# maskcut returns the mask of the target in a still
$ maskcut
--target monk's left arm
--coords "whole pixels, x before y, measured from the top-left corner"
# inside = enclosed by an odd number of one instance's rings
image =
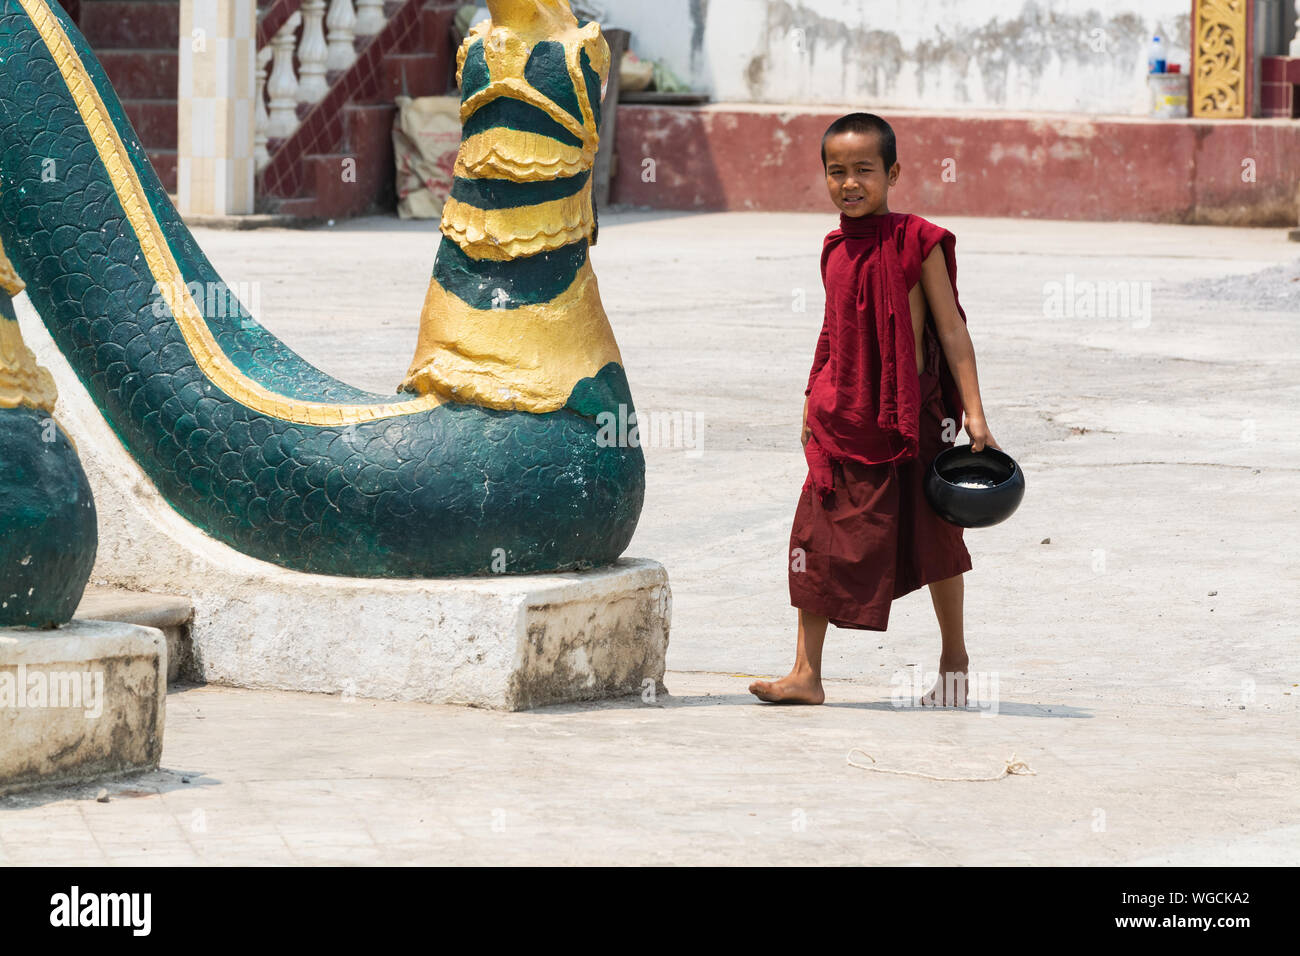
[[[923,260],[921,281],[945,358],[957,384],[965,411],[965,427],[974,451],[981,451],[987,443],[995,448],[1000,447],[991,434],[985,419],[979,387],[973,343],[959,312],[941,245],[936,245],[930,254]]]

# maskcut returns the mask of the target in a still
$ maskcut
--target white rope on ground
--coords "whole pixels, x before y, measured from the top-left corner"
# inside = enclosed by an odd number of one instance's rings
[[[915,777],[943,782],[992,782],[1011,775],[1037,775],[1026,762],[1017,759],[1014,753],[1006,760],[1002,772],[996,776],[980,777],[958,777],[940,776],[919,771],[904,770],[874,766],[876,762],[874,757],[860,748],[852,748],[846,757],[849,765],[862,770]],[[870,761],[871,765],[856,762],[853,758],[854,753],[860,753]]]

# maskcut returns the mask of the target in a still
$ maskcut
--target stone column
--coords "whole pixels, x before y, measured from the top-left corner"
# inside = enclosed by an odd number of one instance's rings
[[[180,14],[178,106],[178,179],[179,211],[184,215],[236,215],[254,212],[254,161],[256,0],[180,0]]]

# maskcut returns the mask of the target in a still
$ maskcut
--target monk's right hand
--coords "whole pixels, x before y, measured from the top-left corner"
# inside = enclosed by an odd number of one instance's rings
[[[801,443],[805,447],[811,436],[811,430],[805,423],[802,428]]]
[[[993,437],[989,430],[986,422],[982,416],[968,416],[965,425],[966,430],[971,442],[972,452],[981,452],[986,446],[1001,450],[1000,446]]]

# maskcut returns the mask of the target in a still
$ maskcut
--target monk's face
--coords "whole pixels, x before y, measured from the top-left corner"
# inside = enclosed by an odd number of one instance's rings
[[[901,167],[896,161],[891,168],[886,168],[881,155],[879,137],[875,132],[864,133],[846,132],[830,137],[826,142],[826,180],[830,195],[837,208],[850,217],[885,214],[888,210],[887,197],[889,188],[896,184]]]

